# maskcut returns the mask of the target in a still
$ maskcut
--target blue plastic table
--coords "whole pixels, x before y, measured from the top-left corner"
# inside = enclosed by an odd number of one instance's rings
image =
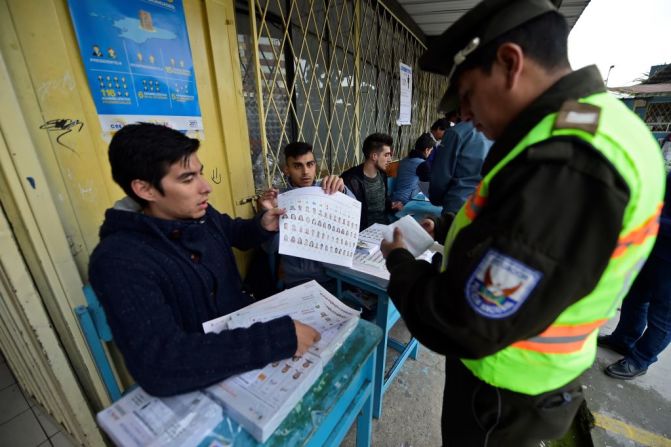
[[[362,320],[329,362],[318,380],[264,444],[259,443],[233,420],[225,418],[210,435],[201,441],[199,447],[229,446],[233,447],[262,446],[339,446],[355,420],[357,421],[357,447],[368,447],[371,441],[372,397],[376,360],[376,349],[382,337],[382,332],[378,326]]]
[[[400,318],[400,314],[386,292],[386,288],[376,283],[357,276],[347,273],[347,269],[342,268],[338,270],[326,267],[327,274],[337,280],[337,296],[342,299],[342,282],[349,284],[376,295],[378,299],[375,320],[376,324],[382,329],[383,334],[382,341],[378,346],[376,359],[373,410],[373,418],[381,418],[383,396],[389,386],[400,370],[407,358],[417,359],[419,344],[414,337],[406,344],[389,336],[389,332],[393,326]],[[389,371],[385,372],[387,347],[391,347],[400,353]]]

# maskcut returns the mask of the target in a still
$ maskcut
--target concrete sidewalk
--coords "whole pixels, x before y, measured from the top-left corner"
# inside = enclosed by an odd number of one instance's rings
[[[592,431],[592,439],[595,447],[625,447],[642,446],[671,447],[671,348],[667,348],[659,357],[659,361],[651,366],[646,374],[629,381],[613,379],[605,375],[603,371],[607,366],[621,358],[619,354],[599,347],[595,364],[584,376],[585,392],[589,409],[595,417],[596,426]],[[602,334],[610,334],[619,320],[619,315],[608,322],[601,331]]]

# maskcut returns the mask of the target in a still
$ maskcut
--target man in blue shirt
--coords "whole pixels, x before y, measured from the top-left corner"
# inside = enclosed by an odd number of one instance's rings
[[[446,131],[441,146],[437,152],[431,168],[431,179],[429,189],[429,197],[432,204],[443,207],[443,213],[456,213],[475,189],[481,178],[481,171],[482,165],[492,143],[469,121],[462,121]]]

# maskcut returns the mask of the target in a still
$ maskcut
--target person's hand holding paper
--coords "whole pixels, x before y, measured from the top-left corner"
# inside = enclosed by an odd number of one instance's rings
[[[380,248],[385,259],[389,253],[394,249],[399,248],[406,248],[413,256],[417,257],[433,245],[434,241],[424,228],[418,224],[413,217],[408,215],[388,226],[387,233],[381,243]]]
[[[399,228],[393,228],[393,239],[390,241],[386,239],[382,239],[380,245],[380,250],[386,260],[388,254],[392,251],[397,248],[402,248],[407,249],[402,232]]]

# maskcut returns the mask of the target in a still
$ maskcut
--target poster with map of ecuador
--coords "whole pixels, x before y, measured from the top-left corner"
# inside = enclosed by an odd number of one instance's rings
[[[89,85],[103,131],[107,132],[117,130],[126,124],[140,121],[159,123],[180,130],[202,130],[202,123],[188,34],[181,0],[68,0],[69,7]]]

